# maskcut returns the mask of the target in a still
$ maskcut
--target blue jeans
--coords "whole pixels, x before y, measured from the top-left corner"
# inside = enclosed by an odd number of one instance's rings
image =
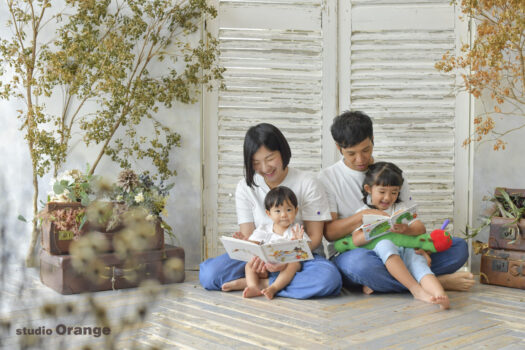
[[[318,255],[314,254],[314,259],[303,262],[301,271],[297,272],[293,279],[288,286],[277,293],[276,296],[298,299],[306,299],[315,297],[334,296],[339,294],[342,286],[341,275],[333,263]],[[208,259],[200,264],[199,280],[202,286],[208,290],[221,290],[221,286],[225,283],[234,280],[245,277],[245,262],[231,259],[226,253],[217,257]]]
[[[342,274],[343,280],[343,284],[348,287],[360,285],[365,285],[378,292],[403,292],[408,290],[405,287],[391,276],[381,260],[374,251],[362,248],[347,251],[333,258],[332,259]],[[453,273],[463,266],[468,258],[468,247],[466,241],[460,238],[453,238],[453,244],[449,249],[443,252],[434,253],[429,256],[432,258],[431,269],[436,276]]]

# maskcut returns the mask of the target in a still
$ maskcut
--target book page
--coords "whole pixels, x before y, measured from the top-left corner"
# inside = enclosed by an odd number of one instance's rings
[[[261,247],[262,246],[255,243],[248,241],[226,236],[222,236],[220,239],[224,247],[230,258],[234,259],[248,262],[255,256],[257,256],[267,263],[267,260]]]
[[[266,256],[267,256],[270,263],[287,263],[291,262],[309,260],[314,258],[306,240],[297,240],[287,241],[265,244],[261,246],[265,252]]]

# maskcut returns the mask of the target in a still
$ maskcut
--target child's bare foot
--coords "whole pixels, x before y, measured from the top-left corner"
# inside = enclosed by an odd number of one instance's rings
[[[450,308],[450,304],[449,299],[447,295],[439,295],[432,297],[432,299],[434,304],[439,304],[439,305],[441,309],[448,309]]]
[[[433,299],[434,297],[430,294],[427,293],[424,289],[419,286],[415,288],[414,288],[411,290],[410,291],[412,295],[413,295],[415,299],[423,301],[429,303],[433,303]]]
[[[261,292],[266,296],[266,298],[270,300],[274,298],[274,296],[277,292],[278,291],[271,287],[264,288]]]
[[[456,291],[468,291],[475,283],[473,274],[469,272],[461,271],[452,274],[448,274],[442,275],[437,277],[439,281],[445,290]]]
[[[256,287],[251,287],[247,286],[244,290],[243,293],[243,297],[246,298],[261,296],[263,295],[263,294],[260,289],[259,289]]]
[[[362,291],[364,292],[362,293],[369,295],[373,293],[374,291],[374,290],[367,286],[363,285]]]
[[[241,290],[245,289],[247,285],[246,283],[246,279],[245,278],[241,278],[236,280],[235,280],[224,283],[221,287],[222,291],[228,292],[231,291]]]

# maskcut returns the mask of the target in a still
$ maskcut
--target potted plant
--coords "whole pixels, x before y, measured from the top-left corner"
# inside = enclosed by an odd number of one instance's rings
[[[29,266],[34,264],[34,249],[38,235],[37,224],[39,179],[52,170],[55,177],[67,161],[74,135],[88,146],[97,145],[97,154],[88,175],[93,174],[103,156],[107,156],[124,168],[130,168],[130,159],[149,159],[161,178],[167,179],[177,172],[168,166],[170,149],[180,146],[180,135],[156,118],[160,107],[171,108],[174,102],[194,103],[204,84],[211,88],[213,81],[222,79],[223,68],[217,66],[217,41],[207,33],[197,44],[187,39],[203,27],[204,16],[216,16],[216,10],[203,0],[176,2],[166,0],[137,2],[133,1],[92,1],[70,0],[64,9],[48,0],[38,2],[15,0],[6,2],[13,37],[0,41],[0,75],[7,73],[0,83],[0,97],[10,100],[21,100],[23,107],[18,112],[21,128],[27,143],[32,166],[33,202],[32,236],[26,262]],[[61,113],[54,113],[50,106],[62,100]],[[153,131],[144,135],[139,131],[147,122]],[[40,38],[51,31],[56,36],[50,40]],[[161,64],[163,69],[153,69]]]

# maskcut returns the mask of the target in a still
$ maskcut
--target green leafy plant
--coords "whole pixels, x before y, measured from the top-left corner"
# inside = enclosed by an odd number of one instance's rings
[[[213,82],[221,79],[224,69],[216,65],[218,50],[217,41],[205,32],[204,39],[193,45],[188,38],[201,29],[204,16],[216,16],[216,11],[206,0],[106,1],[65,0],[65,7],[60,7],[49,0],[6,0],[5,5],[11,17],[8,23],[14,36],[0,41],[0,75],[5,75],[0,84],[0,97],[10,100],[22,100],[24,108],[18,110],[22,133],[27,141],[32,167],[33,197],[33,231],[26,263],[33,265],[34,249],[38,235],[37,224],[39,179],[52,169],[55,178],[67,159],[75,132],[87,146],[96,145],[98,152],[89,173],[93,174],[103,156],[107,156],[124,168],[130,168],[130,159],[149,159],[163,180],[177,174],[169,165],[169,155],[172,148],[180,146],[180,135],[161,122],[157,117],[160,107],[172,108],[174,102],[194,103],[203,85],[212,88]],[[58,100],[63,101],[60,113],[52,113],[50,106]],[[44,41],[41,37],[46,30],[57,34],[53,39]],[[144,136],[137,128],[144,128],[149,122],[149,131]],[[57,189],[66,186],[59,183]]]
[[[462,232],[465,238],[473,238],[486,227],[490,225],[492,218],[499,217],[507,218],[512,220],[508,225],[509,227],[517,224],[519,220],[525,218],[525,196],[517,194],[509,194],[505,188],[496,188],[495,194],[486,199],[493,203],[492,208],[486,216],[483,216],[481,226],[475,227],[467,226],[465,232]]]

